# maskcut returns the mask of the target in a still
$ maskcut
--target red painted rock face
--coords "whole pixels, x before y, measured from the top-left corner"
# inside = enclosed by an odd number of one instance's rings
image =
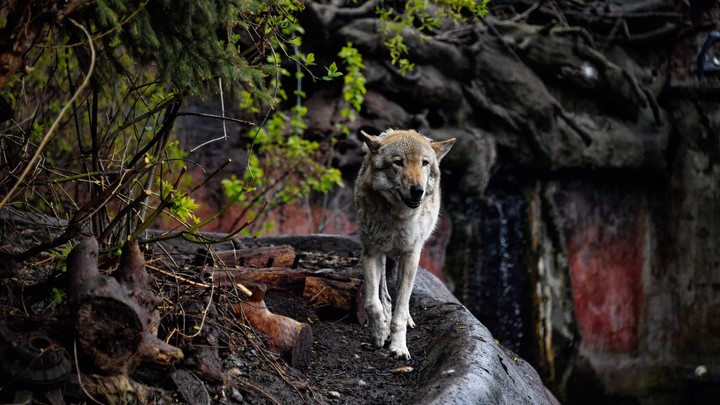
[[[598,192],[596,188],[592,193],[575,190],[564,192],[559,205],[565,220],[564,232],[577,319],[582,332],[584,346],[594,352],[628,353],[637,349],[637,335],[643,295],[642,274],[646,233],[646,206],[642,199],[614,191]]]
[[[447,246],[449,241],[451,230],[449,219],[441,215],[438,221],[435,232],[426,243],[423,249],[420,263],[420,267],[424,268],[442,280],[445,280],[442,271],[445,260]]]

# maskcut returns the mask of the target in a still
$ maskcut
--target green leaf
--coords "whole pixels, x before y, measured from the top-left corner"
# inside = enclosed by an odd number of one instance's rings
[[[201,206],[193,201],[195,200],[186,196],[175,196],[170,202],[170,206],[169,208],[171,212],[179,217],[182,221],[186,221],[189,218],[194,218],[194,212],[192,212]]]
[[[343,75],[343,73],[337,70],[337,66],[335,62],[334,62],[328,67],[326,67],[327,73],[323,78],[324,80],[328,81]]]
[[[310,53],[305,56],[305,64],[309,66],[314,65],[315,57],[313,53]]]

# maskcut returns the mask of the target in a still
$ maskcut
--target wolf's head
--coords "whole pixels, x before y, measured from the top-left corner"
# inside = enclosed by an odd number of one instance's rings
[[[426,198],[432,195],[438,187],[440,178],[439,163],[455,143],[455,138],[444,141],[434,142],[412,130],[388,130],[377,136],[373,136],[361,131],[360,138],[367,146],[368,155],[366,159],[366,164],[370,165],[373,173],[372,180],[372,186],[391,203],[400,202],[413,209],[418,208]]]

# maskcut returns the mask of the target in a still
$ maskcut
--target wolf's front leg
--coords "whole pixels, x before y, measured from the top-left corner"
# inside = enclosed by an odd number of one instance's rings
[[[390,333],[389,323],[390,319],[390,314],[386,314],[386,309],[381,300],[386,300],[384,296],[381,298],[382,290],[381,281],[383,285],[385,281],[384,273],[385,271],[384,264],[385,260],[383,255],[367,255],[363,252],[362,263],[363,263],[364,275],[365,300],[364,305],[368,320],[368,324],[373,342],[376,347],[383,347]],[[387,288],[384,287],[386,295]]]
[[[407,328],[410,324],[414,325],[409,312],[409,302],[420,257],[420,249],[418,251],[406,254],[401,257],[400,261],[397,285],[397,294],[391,323],[390,346],[390,351],[393,356],[404,359],[410,359],[410,355],[406,343],[406,336]]]

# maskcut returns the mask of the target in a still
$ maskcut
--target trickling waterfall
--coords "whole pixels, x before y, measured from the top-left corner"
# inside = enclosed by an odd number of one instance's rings
[[[476,253],[474,263],[468,263],[468,271],[465,276],[464,295],[465,304],[502,344],[526,359],[533,359],[536,355],[533,340],[533,315],[531,274],[529,270],[527,253],[528,247],[528,236],[525,198],[521,192],[505,185],[491,183],[486,193],[486,199],[466,205],[467,209],[466,218],[471,229],[472,240],[470,249]]]

